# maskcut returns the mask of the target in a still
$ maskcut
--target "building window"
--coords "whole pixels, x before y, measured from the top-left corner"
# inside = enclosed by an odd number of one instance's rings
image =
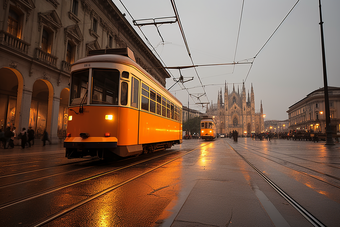
[[[112,48],[113,38],[111,35],[109,35],[108,44],[109,47]]]
[[[319,119],[318,116],[318,112],[316,112],[316,119],[318,120]]]
[[[12,9],[9,10],[9,11],[7,31],[10,34],[18,38],[21,38],[20,25],[20,15],[17,13]]]
[[[78,0],[73,0],[72,9],[72,13],[76,15],[77,17],[78,15]]]
[[[93,18],[93,31],[97,33],[97,29],[98,23],[97,19]]]
[[[43,51],[50,54],[51,52],[51,36],[49,32],[47,30],[43,29],[42,35],[41,48]]]
[[[75,50],[74,52],[75,47],[69,42],[68,41],[67,47],[66,58],[66,62],[69,62],[67,63],[72,64],[74,61],[74,54]]]
[[[318,108],[318,103],[316,103],[316,108]]]

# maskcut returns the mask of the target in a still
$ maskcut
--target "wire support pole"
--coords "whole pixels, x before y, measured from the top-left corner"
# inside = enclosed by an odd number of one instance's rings
[[[322,55],[323,72],[324,88],[325,110],[326,124],[326,145],[335,145],[332,138],[332,134],[330,122],[330,115],[329,100],[328,89],[327,74],[326,63],[325,48],[324,41],[323,22],[322,17],[321,0],[319,0],[319,4],[320,26],[321,37]]]

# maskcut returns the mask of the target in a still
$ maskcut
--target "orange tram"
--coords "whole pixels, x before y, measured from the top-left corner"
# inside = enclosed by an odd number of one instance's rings
[[[216,131],[216,127],[215,123],[213,119],[206,116],[204,116],[201,121],[201,138],[205,140],[213,140],[215,139],[217,135]]]
[[[71,69],[71,77],[68,124],[66,138],[64,142],[67,158],[81,158],[85,156],[96,156],[103,159],[117,155],[123,157],[138,155],[142,153],[149,153],[168,148],[177,143],[182,143],[182,104],[139,65],[134,60],[133,53],[127,48],[125,49],[112,49],[92,51],[89,56],[75,62]]]

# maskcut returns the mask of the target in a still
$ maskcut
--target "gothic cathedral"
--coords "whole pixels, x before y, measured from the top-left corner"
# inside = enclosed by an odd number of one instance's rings
[[[262,102],[261,100],[260,112],[255,114],[255,103],[253,86],[251,84],[251,95],[249,98],[249,90],[248,93],[248,97],[246,100],[246,92],[244,83],[243,82],[242,93],[239,92],[239,87],[237,92],[235,91],[235,87],[233,84],[233,89],[231,93],[228,92],[227,84],[225,84],[224,99],[224,103],[222,96],[222,89],[218,93],[217,105],[210,105],[206,112],[208,116],[214,117],[216,124],[217,129],[217,133],[224,134],[228,134],[236,129],[239,135],[249,136],[252,133],[260,133],[264,131],[264,126],[263,111]]]

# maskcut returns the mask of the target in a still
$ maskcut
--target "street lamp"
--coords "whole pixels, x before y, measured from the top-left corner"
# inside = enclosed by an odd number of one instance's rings
[[[319,0],[319,4],[320,26],[321,38],[322,56],[323,70],[324,90],[325,105],[326,119],[326,145],[335,145],[332,138],[332,133],[330,123],[330,110],[329,106],[328,87],[327,78],[326,61],[325,52],[324,41],[323,26],[322,15],[321,4],[321,0]]]

